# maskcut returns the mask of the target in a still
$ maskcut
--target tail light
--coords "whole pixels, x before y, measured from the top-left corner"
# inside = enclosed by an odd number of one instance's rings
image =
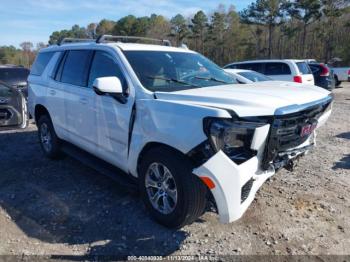
[[[328,68],[328,66],[327,68],[324,64],[320,64],[321,70],[320,76],[329,76],[330,72]]]
[[[348,72],[348,76],[350,77],[350,69]]]
[[[294,76],[294,82],[298,83],[302,83],[302,77],[300,76]]]

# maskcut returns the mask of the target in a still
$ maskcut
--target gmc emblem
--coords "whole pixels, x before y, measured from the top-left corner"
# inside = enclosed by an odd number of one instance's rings
[[[301,129],[300,136],[302,137],[310,135],[315,129],[317,125],[317,123],[312,123],[314,124],[310,124],[304,125]]]

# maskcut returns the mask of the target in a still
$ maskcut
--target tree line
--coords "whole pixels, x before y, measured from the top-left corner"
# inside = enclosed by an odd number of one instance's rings
[[[84,38],[95,38],[99,35],[104,34],[138,36],[168,39],[175,45],[186,44],[190,49],[198,51],[213,60],[220,65],[224,65],[230,62],[251,59],[278,58],[315,59],[328,63],[341,59],[343,63],[349,65],[350,61],[350,0],[257,0],[239,12],[232,6],[219,5],[217,9],[209,13],[200,10],[192,16],[188,17],[178,14],[169,19],[161,15],[153,14],[149,16],[139,17],[128,15],[116,21],[104,19],[96,23],[91,23],[85,27],[75,25],[69,30],[56,31],[51,34],[48,43],[56,44],[65,37]],[[0,48],[0,62],[3,62],[1,54],[3,48]]]

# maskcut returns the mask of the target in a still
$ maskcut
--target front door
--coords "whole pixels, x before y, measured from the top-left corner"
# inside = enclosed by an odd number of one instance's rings
[[[98,155],[106,161],[119,167],[125,171],[127,171],[127,164],[129,132],[129,125],[130,117],[134,101],[133,97],[129,97],[124,104],[118,101],[110,95],[99,95],[95,94],[94,99],[94,106],[96,110],[96,126],[97,128],[96,139]],[[95,51],[91,67],[88,87],[91,91],[93,82],[97,77],[115,76],[119,78],[123,86],[124,91],[127,92],[127,81],[119,65],[115,55],[106,51]]]

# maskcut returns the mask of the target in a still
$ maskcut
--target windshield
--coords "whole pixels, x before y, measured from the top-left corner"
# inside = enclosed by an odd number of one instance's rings
[[[215,64],[203,56],[197,53],[179,52],[155,51],[124,51],[124,53],[143,86],[149,90],[154,91],[162,91],[167,92],[183,90],[187,89],[221,85],[237,83],[235,79]]]
[[[243,71],[245,72],[240,72],[236,73],[254,82],[267,81],[271,81],[272,79],[260,73],[252,71]]]

